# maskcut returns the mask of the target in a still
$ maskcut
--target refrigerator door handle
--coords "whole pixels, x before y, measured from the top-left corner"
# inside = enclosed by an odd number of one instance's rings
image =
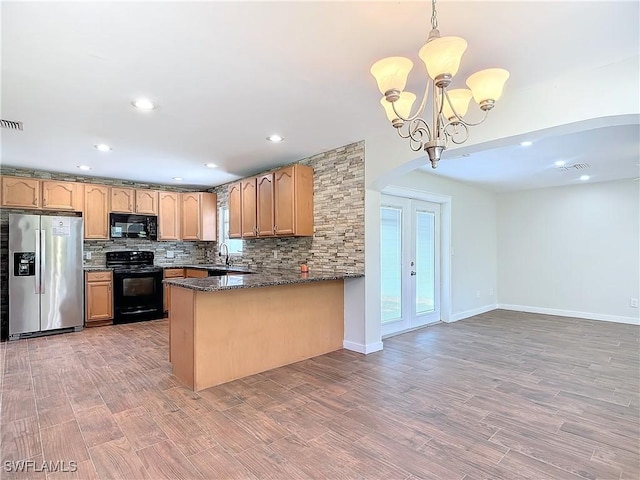
[[[41,230],[35,230],[35,290],[34,294],[40,294],[41,273],[40,268],[40,244]]]
[[[41,250],[40,254],[41,258],[40,265],[41,270],[44,270],[46,265],[45,255],[46,249],[46,231],[41,229],[41,242],[40,246]],[[40,279],[40,294],[45,294],[45,283],[44,276],[41,272]]]

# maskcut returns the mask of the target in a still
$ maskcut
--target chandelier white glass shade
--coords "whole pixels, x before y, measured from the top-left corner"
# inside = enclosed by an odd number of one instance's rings
[[[448,89],[459,68],[462,57],[467,47],[467,42],[459,37],[441,37],[438,28],[435,0],[432,0],[431,32],[426,43],[419,51],[419,56],[425,65],[428,77],[424,94],[416,113],[411,115],[412,106],[416,99],[414,94],[405,90],[408,75],[413,67],[413,61],[404,57],[388,57],[374,63],[370,70],[383,97],[380,101],[392,125],[401,137],[409,139],[410,146],[413,151],[425,150],[433,168],[436,168],[442,153],[448,146],[450,141],[456,144],[464,143],[468,138],[468,127],[480,124],[487,118],[488,113],[502,94],[504,85],[509,77],[508,71],[500,68],[491,68],[477,72],[468,77],[466,83],[469,89]],[[471,97],[485,114],[479,122],[471,123],[463,118],[467,113]],[[421,117],[427,105],[428,91],[433,91],[431,102],[432,113],[431,124]]]

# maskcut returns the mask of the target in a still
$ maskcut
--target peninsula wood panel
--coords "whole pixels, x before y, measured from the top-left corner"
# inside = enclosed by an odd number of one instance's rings
[[[171,358],[175,359],[173,373],[196,391],[250,375],[337,350],[342,348],[344,333],[344,280],[336,280],[259,288],[237,289],[212,292],[202,292],[171,286]],[[190,348],[194,354],[188,362],[186,353]],[[186,343],[193,342],[193,348]]]

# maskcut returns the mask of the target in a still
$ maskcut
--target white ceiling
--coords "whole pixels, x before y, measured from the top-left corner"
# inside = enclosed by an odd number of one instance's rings
[[[216,185],[382,133],[397,141],[379,104],[379,93],[368,69],[375,60],[392,54],[415,58],[429,31],[429,2],[270,2],[2,2],[2,119],[24,121],[24,132],[2,130],[2,164],[80,174],[77,165],[91,165],[90,175],[172,184],[177,175],[185,185]],[[458,76],[463,79],[477,69],[500,65],[512,72],[504,96],[512,89],[525,88],[554,75],[601,66],[638,55],[638,2],[500,2],[443,0],[437,4],[441,33],[462,36],[470,43]],[[576,180],[550,166],[560,156],[570,163],[589,163],[594,180],[604,180],[613,169],[618,179],[638,175],[638,128],[613,127],[538,140],[528,149],[513,145],[442,161],[436,173],[501,190],[568,184]],[[140,95],[153,99],[160,107],[147,114],[136,111],[129,102]],[[423,82],[417,62],[408,88],[419,91]],[[282,144],[269,144],[264,138],[275,131],[286,137]],[[101,142],[114,148],[103,154],[92,147]],[[202,166],[208,161],[220,165],[216,170]]]

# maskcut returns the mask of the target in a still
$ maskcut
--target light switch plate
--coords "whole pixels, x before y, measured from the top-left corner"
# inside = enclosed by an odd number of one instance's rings
[[[85,252],[85,259],[87,260],[91,260],[92,256],[92,252],[88,251],[89,252]]]
[[[167,251],[166,254],[166,258],[174,258],[174,251]]]

